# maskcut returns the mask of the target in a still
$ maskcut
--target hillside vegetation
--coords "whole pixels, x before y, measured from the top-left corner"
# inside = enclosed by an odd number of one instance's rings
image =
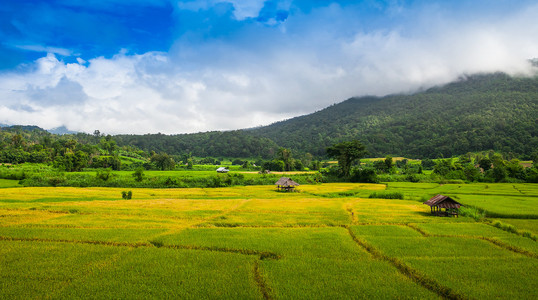
[[[119,147],[148,152],[165,153],[175,156],[255,158],[272,159],[281,147],[289,149],[299,156],[309,153],[318,158],[325,157],[327,147],[343,141],[359,140],[365,145],[370,157],[401,156],[417,158],[429,158],[450,157],[467,153],[492,150],[527,160],[532,158],[538,147],[538,77],[512,77],[502,73],[467,76],[456,82],[412,94],[402,94],[379,97],[370,96],[350,99],[317,112],[259,128],[221,132],[215,131],[202,133],[169,135],[161,134],[129,135],[117,135],[113,138]],[[27,145],[73,139],[80,144],[97,144],[104,135],[80,133],[60,136],[51,134],[36,126],[14,126],[0,129],[0,150],[12,144],[14,135],[19,135]]]
[[[378,157],[390,154],[421,158],[448,157],[465,153],[492,149],[506,153],[529,154],[538,148],[538,78],[515,78],[501,73],[469,76],[450,84],[409,95],[393,95],[382,97],[367,97],[353,98],[312,114],[292,119],[249,131],[253,136],[269,138],[281,146],[302,152],[308,152],[315,155],[324,155],[326,147],[344,140],[359,139],[364,143],[372,157]]]

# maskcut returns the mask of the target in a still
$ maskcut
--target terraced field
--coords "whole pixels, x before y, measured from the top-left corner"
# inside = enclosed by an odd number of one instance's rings
[[[537,299],[535,284],[538,280],[538,186],[529,184],[509,185],[488,184],[449,185],[397,183],[386,185],[341,184],[303,185],[298,193],[278,193],[270,186],[260,186],[202,189],[132,189],[133,199],[125,200],[120,196],[123,189],[103,188],[0,188],[0,299],[53,298],[109,298],[338,299],[404,298],[439,299]],[[448,218],[429,216],[430,209],[418,200],[440,192],[455,197],[464,204],[485,210],[493,217],[479,223],[470,217]],[[372,199],[367,195],[384,189],[403,192],[406,200]],[[494,226],[499,219],[504,226]]]

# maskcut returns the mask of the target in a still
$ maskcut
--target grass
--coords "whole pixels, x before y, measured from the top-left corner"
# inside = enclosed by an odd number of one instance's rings
[[[516,228],[523,231],[527,231],[530,232],[535,235],[538,235],[538,220],[528,219],[509,219],[505,218],[503,219],[496,219],[503,223],[512,225]]]
[[[536,289],[526,288],[534,285],[536,281],[536,276],[535,271],[538,266],[536,259],[520,257],[502,258],[496,258],[490,259],[486,258],[480,259],[463,257],[461,258],[449,258],[427,259],[414,258],[406,261],[410,266],[417,269],[453,289],[457,290],[464,295],[472,295],[472,298],[479,299],[535,299],[538,295]]]
[[[390,192],[384,191],[382,192],[374,192],[369,195],[369,198],[373,198],[390,199],[404,199],[404,197],[403,193],[399,192]]]
[[[537,214],[537,190],[533,184],[493,184],[443,185],[427,183],[368,184],[336,183],[332,184],[300,185],[298,193],[278,193],[273,186],[240,186],[224,188],[152,189],[129,188],[134,194],[131,200],[121,199],[124,188],[18,187],[2,189],[0,195],[0,298],[18,299],[39,298],[81,298],[90,295],[95,298],[165,298],[171,295],[184,299],[261,299],[452,298],[507,298],[532,299],[538,296],[533,286],[538,279],[538,242],[525,235],[538,233],[537,220],[522,217]],[[430,208],[419,201],[439,193],[446,193],[466,205],[518,218],[487,217],[478,222],[472,217],[447,218],[430,216]],[[373,193],[401,193],[405,199],[367,198]]]
[[[406,199],[414,199],[424,201],[437,194],[441,194],[449,196],[466,206],[478,209],[485,212],[486,217],[495,218],[538,219],[538,211],[535,206],[538,202],[538,185],[534,184],[517,184],[507,183],[487,184],[483,183],[463,184],[444,184],[444,185],[432,183],[400,183],[387,183],[387,191],[398,191],[403,193]]]
[[[28,242],[0,242],[0,253],[2,257],[2,275],[0,282],[2,289],[2,296],[11,299],[23,299],[47,296],[53,298],[85,298],[89,296],[96,299],[117,298],[166,298],[171,295],[183,299],[218,298],[253,299],[260,298],[251,270],[255,258],[252,258],[237,254],[149,248],[112,247],[63,243],[40,243],[39,248]],[[21,256],[27,259],[21,260]]]
[[[20,187],[19,180],[4,179],[0,179],[0,188],[5,188]]]

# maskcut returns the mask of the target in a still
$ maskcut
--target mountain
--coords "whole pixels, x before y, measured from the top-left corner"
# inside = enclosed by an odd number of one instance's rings
[[[219,131],[190,134],[169,135],[159,134],[133,135],[118,135],[114,137],[118,145],[123,146],[132,145],[146,151],[164,152],[175,155],[188,155],[189,153],[195,156],[204,157],[210,156],[213,157],[259,157],[267,159],[273,158],[279,147],[275,142],[267,138],[253,136],[243,131],[236,130],[232,131],[217,132]]]
[[[64,126],[60,126],[52,129],[46,130],[49,132],[53,134],[61,135],[68,134],[75,134],[78,132],[72,131],[71,131]]]
[[[399,94],[380,97],[371,96],[352,98],[314,113],[275,123],[269,126],[233,131],[171,135],[157,134],[135,135],[118,135],[114,137],[119,146],[135,146],[146,151],[164,152],[174,155],[192,155],[200,157],[258,157],[272,159],[280,146],[295,151],[296,158],[307,152],[319,157],[325,156],[327,147],[342,141],[356,139],[364,143],[371,157],[383,157],[387,155],[426,158],[448,157],[473,152],[493,150],[525,158],[538,151],[538,77],[514,77],[501,73],[464,76],[455,82],[411,94]],[[26,139],[38,141],[47,133],[37,126],[11,126],[0,130],[0,146],[2,130],[5,134],[26,131]],[[62,139],[74,138],[83,143],[96,142],[93,135],[79,133],[65,135]],[[54,132],[60,134],[71,133],[64,127]]]
[[[324,155],[326,147],[343,140],[358,139],[364,143],[371,156],[400,155],[419,158],[432,157],[448,157],[474,151],[493,150],[521,155],[528,155],[538,149],[538,77],[514,77],[501,73],[466,76],[455,82],[408,95],[401,94],[382,97],[366,97],[352,98],[315,113],[275,123],[271,125],[245,131],[254,136],[267,138],[286,148],[301,152],[308,152],[315,155]]]
[[[4,123],[1,127],[5,130],[16,132],[25,131],[29,132],[36,131],[40,132],[45,131],[45,130],[40,127],[33,125],[4,125]]]

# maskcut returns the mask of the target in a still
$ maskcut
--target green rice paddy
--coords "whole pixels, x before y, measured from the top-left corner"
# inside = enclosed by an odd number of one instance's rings
[[[1,188],[0,193],[0,299],[50,298],[55,299],[94,298],[265,299],[492,299],[537,299],[535,284],[538,280],[538,243],[530,237],[538,232],[538,186],[531,184],[480,184],[454,185],[391,183],[387,185],[339,183],[340,184],[301,185],[299,193],[280,193],[270,186],[258,186],[203,189],[133,189],[133,200],[121,199],[121,188]],[[486,211],[486,219],[480,222],[470,217],[447,218],[430,216],[430,208],[420,201],[438,193],[449,195],[464,204]],[[402,192],[404,199],[384,199],[368,198],[374,191]],[[495,226],[497,220],[507,225]]]

